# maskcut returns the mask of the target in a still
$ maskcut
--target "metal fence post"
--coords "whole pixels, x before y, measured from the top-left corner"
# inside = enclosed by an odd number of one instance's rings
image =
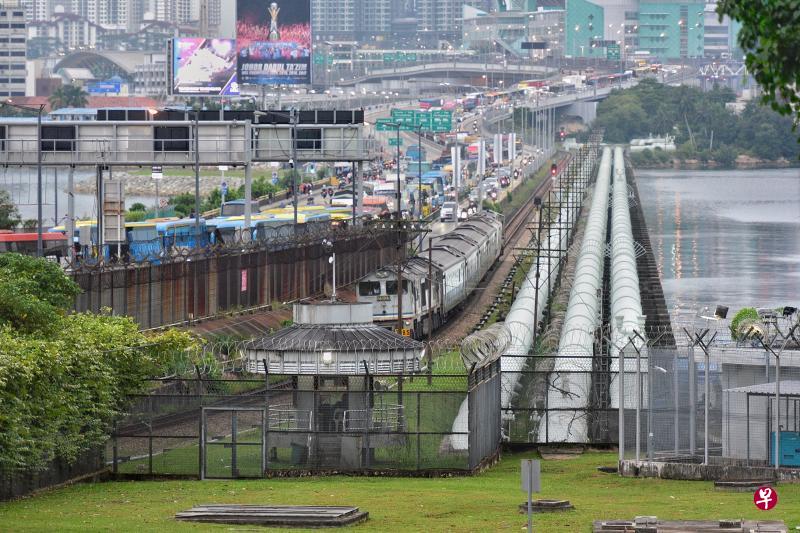
[[[417,394],[416,416],[416,438],[417,442],[416,451],[416,468],[418,472],[421,467],[421,438],[420,434],[421,428],[421,394],[418,390]]]
[[[619,350],[619,373],[618,377],[619,383],[619,388],[618,431],[618,441],[619,461],[623,461],[625,458],[625,392],[624,388],[625,376],[625,353],[624,348]]]
[[[199,462],[198,466],[200,479],[203,480],[205,479],[205,432],[205,410],[201,407],[200,413],[199,430]]]
[[[117,427],[117,423],[118,422],[114,421],[113,426],[113,433],[112,456],[112,473],[117,475],[118,471],[118,444]]]
[[[679,427],[680,420],[679,415],[679,408],[680,404],[679,399],[678,359],[678,352],[676,347],[674,352],[673,363],[673,381],[674,411],[674,455],[677,457],[679,453],[679,436],[680,438]]]
[[[152,419],[148,424],[148,474],[153,475],[153,442],[152,423]]]
[[[266,474],[269,468],[269,434],[270,412],[270,387],[268,363],[266,358],[261,361],[263,362],[265,373],[265,405],[262,437],[264,453],[262,474]]]
[[[233,478],[239,478],[237,459],[237,444],[238,422],[237,410],[233,409],[231,411],[231,474]]]
[[[695,456],[696,448],[696,370],[694,354],[694,347],[691,343],[688,348],[689,387],[689,452],[691,456]]]

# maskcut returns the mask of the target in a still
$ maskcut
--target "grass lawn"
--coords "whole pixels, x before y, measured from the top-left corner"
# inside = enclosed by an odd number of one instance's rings
[[[344,477],[234,481],[204,481],[118,482],[78,485],[19,501],[0,504],[0,531],[84,531],[88,530],[139,531],[255,530],[252,526],[219,526],[179,523],[173,520],[174,513],[198,504],[221,503],[338,505],[356,505],[370,513],[370,520],[355,529],[364,531],[518,531],[525,525],[524,517],[515,511],[525,496],[519,489],[519,460],[529,454],[505,455],[501,463],[486,473],[472,477],[431,479]],[[589,531],[591,520],[601,518],[631,518],[635,515],[656,515],[664,519],[721,518],[784,519],[791,530],[800,523],[800,485],[778,485],[780,501],[775,511],[767,513],[755,509],[750,493],[714,492],[713,483],[626,479],[596,471],[595,466],[615,464],[616,456],[611,453],[588,453],[578,458],[543,462],[543,498],[567,498],[577,507],[572,512],[535,516],[536,531],[558,532]]]

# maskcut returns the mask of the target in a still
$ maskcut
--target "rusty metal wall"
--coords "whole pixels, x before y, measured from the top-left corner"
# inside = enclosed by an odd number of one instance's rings
[[[82,290],[75,303],[75,312],[98,312],[109,308],[114,315],[130,315],[144,329],[152,328],[214,316],[222,312],[296,300],[322,294],[332,271],[328,262],[329,252],[323,249],[320,239],[312,241],[238,250],[226,249],[178,257],[162,263],[82,265],[67,272]],[[396,260],[398,252],[395,233],[360,232],[349,236],[338,235],[334,247],[337,257],[337,286],[348,285],[382,265]]]

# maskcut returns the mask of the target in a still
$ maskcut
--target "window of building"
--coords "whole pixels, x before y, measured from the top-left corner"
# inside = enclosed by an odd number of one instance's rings
[[[397,295],[397,281],[386,281],[386,293],[389,295]],[[403,295],[408,294],[408,281],[403,279]]]
[[[381,294],[381,283],[374,281],[369,281],[365,282],[359,282],[359,296],[376,296]]]

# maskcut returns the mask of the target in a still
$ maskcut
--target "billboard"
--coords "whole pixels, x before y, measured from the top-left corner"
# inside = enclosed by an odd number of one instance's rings
[[[92,94],[119,94],[121,91],[121,82],[117,81],[109,81],[93,82],[88,83],[86,87],[87,93]]]
[[[238,79],[240,83],[266,85],[310,84],[312,55],[311,14],[310,0],[237,0]]]
[[[171,91],[174,95],[197,96],[234,96],[239,94],[239,87],[237,82],[236,61],[236,41],[231,39],[177,38],[172,40],[171,65]]]

